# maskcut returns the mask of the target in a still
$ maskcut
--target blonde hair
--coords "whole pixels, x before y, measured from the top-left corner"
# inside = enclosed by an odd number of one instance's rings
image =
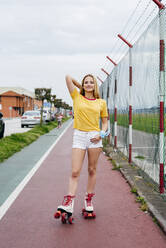
[[[88,76],[92,78],[94,82],[95,87],[94,88],[93,95],[96,99],[99,98],[100,98],[99,90],[96,78],[91,74],[86,74],[88,75],[85,75],[82,81],[81,85],[80,94],[84,96],[85,96],[85,90],[83,88],[85,79],[87,78],[85,77],[89,77]]]

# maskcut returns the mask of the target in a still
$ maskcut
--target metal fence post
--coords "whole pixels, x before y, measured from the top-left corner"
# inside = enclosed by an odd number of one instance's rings
[[[117,64],[108,56],[106,56],[107,59],[114,64],[115,68],[115,75],[114,84],[115,82],[114,89],[114,148],[117,149],[117,75],[116,71],[117,73],[116,68]]]
[[[129,157],[128,162],[131,163],[132,161],[132,53],[131,49],[133,46],[125,39],[119,34],[118,33],[118,37],[123,41],[129,46]]]
[[[165,137],[164,130],[165,132],[164,121],[164,112],[165,92],[165,63],[164,58],[165,54],[164,53],[165,47],[164,34],[165,18],[164,11],[165,7],[161,2],[157,0],[153,0],[153,1],[159,8],[159,22],[160,42],[160,64],[159,89],[160,109],[160,127],[159,146],[159,164],[160,162],[159,169],[159,185],[160,193],[163,194],[164,192],[164,174],[165,156]]]

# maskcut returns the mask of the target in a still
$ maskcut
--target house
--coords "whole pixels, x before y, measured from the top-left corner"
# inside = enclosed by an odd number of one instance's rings
[[[0,87],[0,111],[3,114],[4,118],[12,118],[21,116],[25,111],[34,109],[34,102],[35,94],[21,87]]]
[[[42,105],[42,101],[40,100],[34,99],[34,110],[36,110],[41,109]]]

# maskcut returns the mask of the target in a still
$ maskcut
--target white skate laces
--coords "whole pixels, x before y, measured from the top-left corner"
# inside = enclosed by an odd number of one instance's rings
[[[94,207],[93,209],[92,198],[95,194],[93,193],[86,193],[85,200],[85,210],[88,211],[93,211]]]

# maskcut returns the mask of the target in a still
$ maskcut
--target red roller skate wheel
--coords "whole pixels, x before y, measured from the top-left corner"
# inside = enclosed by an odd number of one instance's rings
[[[82,214],[83,216],[85,211],[86,212],[84,208],[82,210]]]
[[[82,209],[82,214],[85,219],[92,219],[96,218],[96,214],[93,212],[88,213],[90,212],[88,212],[84,209]]]
[[[59,219],[61,215],[61,211],[57,211],[54,215],[54,218],[58,219],[58,217]]]
[[[96,214],[92,212],[93,213],[91,213],[87,216],[91,219],[92,219],[96,218]]]
[[[74,218],[70,216],[68,219],[69,224],[73,224],[74,222]]]
[[[67,215],[68,214],[64,213],[61,215],[61,220],[63,224],[66,224],[67,219]]]
[[[96,214],[94,213],[92,213],[93,218],[96,218]]]
[[[86,212],[84,212],[84,218],[87,219],[88,217],[88,213]]]

